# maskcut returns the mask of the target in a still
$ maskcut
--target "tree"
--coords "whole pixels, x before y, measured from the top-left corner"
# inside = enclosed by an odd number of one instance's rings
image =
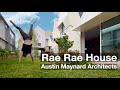
[[[58,44],[59,52],[60,53],[67,53],[69,48],[71,48],[73,45],[74,41],[72,41],[68,40],[68,38],[69,36],[65,34],[62,36],[64,37],[56,38],[53,40]]]

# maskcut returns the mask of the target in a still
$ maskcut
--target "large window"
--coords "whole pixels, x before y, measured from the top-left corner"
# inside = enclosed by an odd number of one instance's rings
[[[120,45],[119,48],[118,46],[120,43],[120,16],[116,16],[118,17],[113,18],[108,21],[105,22],[101,24],[101,27],[102,31],[101,29],[101,34],[102,38],[101,36],[102,42],[102,52],[114,52],[112,51],[117,50],[118,47],[119,49]]]

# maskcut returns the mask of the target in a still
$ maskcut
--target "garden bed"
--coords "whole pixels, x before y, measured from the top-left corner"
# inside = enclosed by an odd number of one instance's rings
[[[7,58],[16,58],[18,56],[15,54],[10,54],[7,56],[1,56],[0,54],[0,60]]]
[[[14,58],[18,56],[19,51],[18,50],[14,52],[7,49],[1,49],[0,47],[0,60],[3,59],[10,58]]]

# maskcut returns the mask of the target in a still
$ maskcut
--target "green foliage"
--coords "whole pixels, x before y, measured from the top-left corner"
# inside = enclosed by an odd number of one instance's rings
[[[72,55],[79,56],[79,51],[77,50],[74,51],[70,50],[69,49],[68,54]]]
[[[68,40],[68,38],[69,36],[65,34],[63,35],[65,36],[58,38],[54,39],[54,41],[58,44],[59,52],[60,53],[67,53],[69,48],[71,48],[73,45],[74,41],[72,41]]]
[[[82,65],[87,64],[85,65],[93,64],[89,61],[83,60],[79,63]]]
[[[8,56],[10,53],[10,51],[6,49],[1,49],[0,47],[0,56],[1,54],[2,58],[7,57],[8,57]]]
[[[71,65],[84,65],[88,66],[89,64],[93,64],[89,61],[83,60],[79,62],[78,61],[76,62],[70,62]]]
[[[15,52],[17,56],[18,58],[19,56],[20,50],[16,50]]]

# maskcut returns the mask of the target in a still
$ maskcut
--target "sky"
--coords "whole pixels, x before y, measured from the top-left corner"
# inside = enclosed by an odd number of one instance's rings
[[[19,32],[10,22],[11,19],[16,25],[20,27],[24,30],[29,30],[30,28],[31,23],[36,20],[36,23],[35,23],[33,28],[37,27],[35,26],[40,26],[43,30],[48,31],[48,30],[53,31],[53,28],[54,20],[58,19],[56,20],[62,20],[63,18],[66,14],[66,12],[0,12],[4,18],[7,22],[9,26],[10,26],[14,33],[15,33],[16,37],[18,37],[19,33]],[[18,38],[16,38],[16,43],[18,40]]]
[[[7,22],[13,30],[15,29],[11,23],[9,21],[11,20],[16,24],[22,28],[24,30],[29,30],[31,23],[36,20],[37,21],[34,25],[35,28],[37,25],[41,27],[43,30],[47,31],[48,30],[53,31],[53,20],[58,18],[59,16],[59,12],[1,12],[3,16]]]

